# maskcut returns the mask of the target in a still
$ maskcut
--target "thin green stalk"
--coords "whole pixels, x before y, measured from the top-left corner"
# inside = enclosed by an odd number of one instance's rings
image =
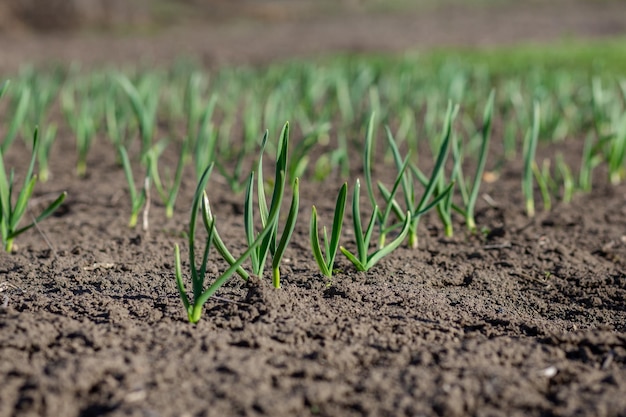
[[[53,144],[56,137],[57,128],[55,124],[50,124],[44,132],[40,143],[38,149],[37,155],[37,159],[39,166],[39,178],[40,182],[44,183],[48,181],[50,175],[49,166],[49,158],[51,149]]]
[[[495,95],[495,91],[492,89],[483,113],[483,123],[481,131],[481,144],[478,162],[475,174],[473,180],[470,193],[465,205],[466,207],[466,225],[470,231],[474,231],[477,229],[475,219],[475,207],[486,163],[490,139]]]
[[[344,183],[339,192],[335,207],[330,241],[329,240],[326,227],[323,228],[324,254],[320,245],[317,218],[317,210],[315,206],[312,206],[312,211],[309,234],[311,247],[316,261],[322,273],[329,278],[332,277],[335,258],[338,250],[347,197],[348,184]]]
[[[14,98],[13,112],[10,118],[10,124],[0,147],[0,151],[3,155],[7,151],[15,139],[26,117],[31,95],[31,89],[27,86],[22,86],[18,94],[20,95],[16,98]],[[7,80],[2,85],[0,97],[6,92],[10,84],[11,83]]]
[[[76,141],[77,157],[76,168],[76,172],[79,177],[85,177],[87,170],[87,156],[90,149],[97,130],[96,123],[94,116],[94,105],[88,98],[84,98],[79,104],[76,100],[77,86],[70,86],[62,92],[61,97],[62,108],[67,122],[74,132]]]
[[[243,149],[241,149],[238,154],[235,161],[235,165],[232,174],[228,172],[225,166],[220,161],[218,157],[215,162],[217,168],[219,172],[224,178],[229,185],[231,190],[234,194],[238,194],[245,189],[246,183],[243,177],[243,164],[245,160],[246,155],[246,151]],[[197,165],[198,167],[202,165]]]
[[[20,222],[27,209],[29,200],[31,198],[35,185],[37,181],[37,177],[34,173],[35,162],[39,144],[38,137],[38,131],[35,129],[33,141],[33,147],[31,155],[31,159],[26,173],[23,184],[16,197],[15,206],[12,202],[13,192],[17,190],[13,171],[7,176],[5,168],[3,155],[0,151],[0,233],[5,250],[10,253],[13,249],[13,243],[15,238],[50,216],[63,202],[66,196],[66,192],[61,193],[42,213],[37,216],[33,222],[23,227],[18,228]]]
[[[294,228],[297,216],[299,202],[298,181],[294,180],[292,201],[285,225],[279,241],[278,236],[278,223],[272,225],[268,223],[269,212],[275,209],[279,210],[282,203],[282,191],[285,186],[285,175],[288,163],[289,125],[287,122],[284,126],[278,141],[274,183],[271,200],[268,208],[265,191],[265,185],[263,173],[263,155],[267,144],[268,134],[264,135],[257,167],[258,176],[257,181],[258,207],[262,227],[271,226],[272,232],[268,234],[256,251],[251,255],[252,270],[261,278],[268,256],[272,256],[272,263],[273,283],[276,288],[280,288],[280,274],[278,268]],[[255,240],[254,224],[253,199],[254,187],[254,176],[252,173],[247,184],[244,209],[244,222],[247,241],[249,245]]]
[[[408,235],[408,243],[410,248],[418,248],[418,239],[417,232],[419,221],[422,215],[435,206],[452,190],[454,183],[450,183],[444,190],[440,190],[432,202],[430,201],[437,189],[439,178],[443,173],[449,152],[452,135],[452,123],[454,118],[458,112],[458,106],[453,106],[449,101],[444,121],[442,136],[436,155],[436,162],[430,177],[428,180],[423,182],[425,189],[418,203],[416,205],[415,200],[407,201],[407,207],[411,214],[412,219]],[[425,177],[418,169],[412,166],[411,171],[421,183],[420,176],[424,181]]]
[[[183,280],[179,246],[175,245],[175,273],[178,291],[190,322],[195,324],[201,319],[203,305],[223,286],[250,256],[271,232],[278,218],[279,210],[278,206],[272,207],[267,219],[267,224],[244,253],[221,274],[213,282],[208,288],[204,289],[209,252],[214,239],[216,227],[216,221],[214,217],[210,217],[206,212],[202,214],[203,218],[210,218],[211,220],[208,226],[209,231],[199,269],[196,265],[195,247],[196,221],[201,202],[213,165],[209,165],[199,180],[193,200],[188,233],[189,261],[192,285],[193,299],[188,296]],[[277,184],[277,197],[281,198],[284,190],[284,182]]]
[[[405,192],[410,194],[405,173],[410,161],[410,154],[403,159],[400,154],[395,141],[388,127],[386,129],[388,141],[398,171],[391,192],[379,181],[377,184],[379,190],[384,198],[385,206],[384,210],[375,210],[376,214],[375,219],[379,229],[379,238],[378,247],[381,248],[385,246],[387,233],[394,228],[388,228],[387,224],[391,212],[395,203],[395,197],[401,185]],[[367,125],[364,150],[364,174],[368,196],[373,207],[379,207],[375,198],[372,174],[372,155],[374,151],[374,133],[376,113],[372,112]]]
[[[272,257],[272,281],[275,288],[281,288],[280,279],[280,271],[279,267],[283,257],[286,248],[292,236],[296,224],[299,206],[299,182],[298,178],[295,178],[292,190],[292,200],[285,225],[284,224],[284,229],[279,242]]]
[[[540,104],[535,100],[533,107],[533,113],[532,126],[529,132],[527,132],[524,142],[523,153],[524,165],[524,169],[522,177],[522,188],[526,203],[525,204],[528,217],[534,217],[535,213],[535,208],[533,192],[533,163],[535,163],[535,156],[539,133],[540,125]]]
[[[182,182],[182,176],[187,153],[188,142],[185,142],[179,156],[175,172],[173,178],[168,182],[169,186],[162,181],[158,166],[158,161],[160,156],[165,149],[166,143],[164,140],[154,145],[147,154],[149,175],[166,209],[166,218],[173,218],[176,199]]]
[[[218,131],[211,121],[213,116],[217,101],[217,95],[213,94],[208,103],[203,110],[199,119],[194,146],[194,154],[193,156],[196,172],[199,178],[204,169],[212,163],[215,159],[216,150],[218,138]]]
[[[149,169],[146,175],[146,181],[144,181],[144,186],[140,193],[138,192],[136,187],[128,154],[124,146],[119,146],[118,151],[128,185],[131,203],[131,215],[128,224],[129,228],[134,228],[137,223],[139,212],[145,204],[147,200],[147,195],[150,184],[150,174]]]
[[[123,74],[118,74],[114,79],[124,92],[128,98],[139,129],[141,141],[141,149],[142,161],[152,145],[152,141],[155,133],[156,125],[157,108],[159,95],[159,91],[155,82],[151,82],[147,89],[148,93],[143,97],[138,88]]]
[[[559,173],[563,183],[563,187],[562,200],[565,203],[570,203],[572,199],[575,188],[575,182],[571,171],[569,167],[565,162],[562,154],[558,153],[556,157],[556,163],[557,169]]]
[[[384,257],[391,253],[401,245],[408,233],[411,220],[411,214],[407,211],[402,229],[398,236],[391,242],[383,247],[378,249],[369,255],[369,248],[375,224],[375,220],[378,215],[378,206],[374,206],[370,219],[364,232],[362,227],[359,202],[360,198],[360,181],[357,179],[353,194],[352,207],[352,212],[357,251],[355,255],[341,245],[340,250],[353,264],[359,271],[367,271],[377,263]]]
[[[552,206],[551,201],[551,196],[549,188],[549,176],[550,174],[549,169],[545,169],[546,165],[544,164],[543,170],[539,168],[534,160],[532,166],[533,173],[543,201],[544,211],[550,211]]]

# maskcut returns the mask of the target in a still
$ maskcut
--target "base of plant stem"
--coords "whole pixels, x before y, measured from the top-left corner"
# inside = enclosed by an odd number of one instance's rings
[[[188,312],[188,319],[190,323],[195,324],[199,322],[201,318],[202,314],[202,306],[200,305],[192,305],[194,306],[190,306],[190,308]]]
[[[408,246],[412,249],[417,249],[418,247],[418,240],[417,233],[413,232],[409,232],[408,241]]]
[[[280,281],[280,271],[278,267],[277,268],[273,268],[272,275],[272,279],[274,288],[280,289],[281,288]]]
[[[44,183],[48,181],[50,176],[49,171],[48,169],[45,169],[41,167],[41,163],[40,165],[39,172],[38,174],[39,182]]]
[[[138,219],[138,213],[132,213],[128,223],[128,227],[131,228],[132,228],[136,227]]]
[[[76,173],[78,177],[85,177],[87,169],[87,167],[86,163],[78,161],[76,168]]]
[[[535,208],[534,201],[532,200],[528,200],[526,203],[526,210],[527,216],[531,218],[535,216]]]

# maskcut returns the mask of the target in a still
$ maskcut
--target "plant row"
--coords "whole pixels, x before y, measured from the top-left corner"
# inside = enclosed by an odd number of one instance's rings
[[[187,233],[192,290],[189,295],[184,284],[180,251],[176,245],[176,281],[190,322],[198,322],[204,303],[234,275],[246,280],[252,275],[262,276],[269,261],[274,287],[280,288],[280,265],[298,220],[300,178],[319,181],[334,173],[345,181],[338,192],[331,229],[319,230],[317,209],[311,208],[309,235],[311,251],[323,275],[332,277],[336,255],[341,252],[359,271],[366,271],[403,244],[417,249],[419,220],[429,211],[436,211],[446,236],[453,236],[453,216],[462,216],[468,232],[477,232],[476,204],[489,158],[492,171],[516,157],[523,161],[520,182],[528,216],[535,215],[535,193],[548,211],[555,198],[567,203],[576,192],[590,192],[594,169],[603,164],[613,185],[625,178],[626,140],[626,83],[540,72],[513,79],[496,80],[483,69],[444,63],[436,75],[413,69],[409,60],[387,68],[351,62],[321,68],[300,64],[281,65],[260,71],[242,69],[215,74],[212,83],[204,73],[184,67],[166,74],[155,71],[128,76],[113,71],[86,75],[72,73],[42,74],[27,71],[14,83],[2,83],[7,127],[0,149],[0,231],[5,249],[11,252],[14,238],[52,214],[64,202],[64,192],[26,226],[19,226],[37,181],[36,162],[40,181],[49,179],[48,161],[58,129],[53,123],[55,109],[60,110],[77,143],[76,175],[85,176],[89,151],[95,139],[105,136],[111,143],[127,181],[130,206],[129,226],[134,228],[143,209],[145,215],[151,187],[155,190],[169,218],[174,215],[177,196],[187,166],[197,173],[197,184]],[[236,258],[221,238],[205,187],[216,170],[236,193],[244,192],[244,221],[247,249]],[[4,167],[3,156],[19,136],[32,144],[31,159],[21,187]],[[567,146],[575,140],[584,141],[578,167],[572,168],[560,154],[537,163],[535,154],[540,141]],[[207,263],[212,246],[230,266],[206,287]],[[361,149],[363,183],[370,211],[363,219],[361,179],[354,180],[354,149]],[[342,246],[342,226],[351,188],[350,211],[355,239]],[[177,165],[163,169],[161,157],[172,146],[179,148]],[[395,173],[390,178],[377,178],[372,166],[381,160]],[[273,180],[264,179],[264,154],[275,155]],[[196,253],[196,228],[201,221],[207,236],[200,256]],[[290,188],[291,200],[286,217],[282,216],[284,194]],[[274,143],[269,137],[286,119],[291,119]],[[256,154],[253,170],[246,171],[246,162]],[[493,131],[497,134],[498,147],[491,146]],[[134,179],[138,172],[143,176],[138,184]]]

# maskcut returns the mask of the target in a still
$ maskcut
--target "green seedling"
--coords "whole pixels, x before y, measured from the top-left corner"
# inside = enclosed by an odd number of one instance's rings
[[[31,89],[27,86],[22,86],[17,93],[19,95],[13,98],[12,107],[13,111],[10,120],[9,126],[1,145],[0,146],[0,151],[3,155],[7,151],[17,136],[24,120],[27,114],[29,104],[31,96]],[[0,98],[4,95],[10,85],[10,81],[6,80],[0,88]]]
[[[535,213],[534,195],[533,188],[533,171],[532,167],[535,162],[535,156],[539,133],[540,127],[540,104],[535,100],[533,107],[533,116],[531,129],[527,133],[524,142],[523,150],[524,170],[522,176],[522,189],[525,199],[526,212],[528,217],[534,217]]]
[[[606,155],[610,182],[614,185],[619,185],[626,176],[626,169],[625,165],[626,159],[626,112],[621,108],[616,110],[617,115],[613,117],[613,131],[608,142]],[[619,84],[623,100],[626,101],[626,81],[621,81]]]
[[[551,198],[550,183],[553,181],[551,177],[550,168],[550,162],[547,158],[543,163],[541,169],[535,161],[533,161],[532,166],[532,170],[543,201],[544,211],[550,211],[552,206]]]
[[[218,171],[226,181],[234,194],[240,194],[246,187],[247,183],[243,173],[243,167],[247,154],[245,150],[241,149],[237,155],[232,173],[228,172],[227,168],[218,160],[215,161]],[[197,165],[198,168],[201,165]]]
[[[257,182],[258,194],[258,206],[262,229],[270,228],[270,231],[251,252],[250,256],[253,274],[262,277],[268,256],[272,256],[272,281],[275,288],[280,288],[280,265],[287,245],[295,228],[299,206],[299,183],[298,178],[294,179],[291,205],[280,239],[278,237],[278,221],[274,224],[270,223],[271,213],[275,211],[279,213],[282,203],[285,186],[285,170],[287,166],[287,156],[289,129],[289,125],[285,123],[279,140],[272,197],[268,208],[263,177],[263,157],[268,138],[267,131],[263,138],[259,160],[257,164],[258,178]],[[249,247],[258,240],[254,225],[254,171],[248,177],[244,202],[244,224],[247,242]],[[216,231],[212,241],[221,255],[230,265],[234,265],[235,259],[225,246]],[[207,198],[206,206],[207,224],[214,220]],[[248,279],[249,274],[240,267],[236,271],[243,279]]]
[[[460,182],[462,187],[462,164],[463,160],[461,153],[459,142],[454,134],[453,139],[452,147],[454,158],[454,163],[449,182],[446,177],[445,173],[439,176],[437,186],[433,194],[435,198],[445,193],[445,197],[441,198],[435,208],[444,227],[444,233],[446,237],[453,237],[454,231],[452,220],[452,210],[455,206],[452,201],[454,186],[447,193],[446,190],[450,183],[456,185],[456,182]]]
[[[14,206],[12,203],[13,192],[17,192],[13,169],[7,178],[6,170],[5,170],[3,154],[0,152],[0,232],[5,250],[10,253],[13,249],[13,243],[15,238],[50,216],[63,202],[66,196],[66,192],[64,192],[36,217],[32,223],[20,228],[18,227],[21,220],[26,211],[30,199],[37,181],[37,177],[34,173],[35,162],[39,144],[38,139],[38,132],[35,128],[33,143],[33,148],[30,163],[24,181],[23,185],[18,194]]]
[[[84,98],[80,103],[76,103],[76,86],[66,87],[61,94],[61,102],[63,111],[66,119],[75,134],[77,153],[76,173],[80,177],[85,177],[87,170],[87,156],[90,149],[97,130],[95,117],[94,105],[88,98]]]
[[[344,247],[340,245],[340,250],[359,271],[367,271],[371,268],[383,258],[400,246],[407,236],[410,227],[411,219],[411,213],[407,211],[401,231],[393,241],[370,254],[369,249],[377,217],[379,214],[378,206],[374,206],[370,219],[364,233],[361,220],[359,199],[360,201],[360,181],[357,179],[353,194],[352,205],[352,212],[357,251],[356,255],[352,253]]]
[[[208,258],[211,246],[215,240],[216,232],[216,219],[209,214],[205,196],[205,189],[214,165],[210,165],[203,173],[198,183],[192,204],[189,228],[187,233],[189,250],[189,263],[192,285],[192,299],[187,293],[183,279],[179,245],[175,245],[175,274],[178,291],[184,306],[188,319],[192,323],[197,323],[201,318],[203,306],[231,277],[262,243],[275,227],[279,212],[278,206],[272,207],[268,216],[266,225],[244,253],[231,264],[222,274],[218,276],[208,288],[204,288],[206,279]],[[202,217],[208,232],[201,260],[200,267],[196,265],[195,247],[196,225],[197,215],[202,202]],[[277,193],[281,198],[284,189],[280,184],[277,188]]]
[[[215,161],[216,149],[218,138],[218,130],[211,121],[217,101],[217,95],[213,95],[201,113],[198,123],[195,140],[193,147],[193,158],[196,172],[199,179],[205,168]]]
[[[37,158],[38,163],[39,167],[39,178],[40,182],[44,183],[48,181],[50,175],[49,166],[49,158],[51,149],[56,137],[57,130],[57,126],[54,124],[50,124],[46,129],[43,134],[41,141],[38,147]]]
[[[0,99],[3,97],[7,90],[10,83],[10,81],[9,80],[5,80],[0,86]]]
[[[176,169],[172,178],[167,184],[162,181],[158,165],[159,158],[167,145],[167,141],[159,141],[146,153],[149,174],[149,178],[151,179],[154,186],[166,209],[166,217],[172,219],[176,200],[182,181],[183,173],[188,144],[187,140],[183,145],[183,149],[180,151]]]
[[[448,156],[452,134],[452,121],[458,110],[458,106],[453,106],[449,103],[445,118],[441,140],[436,152],[436,162],[430,177],[426,177],[414,164],[409,164],[410,173],[403,174],[401,182],[406,210],[410,213],[408,239],[408,245],[412,248],[418,248],[418,237],[417,232],[419,221],[423,215],[446,199],[454,186],[454,182],[450,182],[447,186],[441,188],[439,179],[443,174],[444,167]],[[393,211],[402,224],[405,220],[405,212],[394,198],[393,192],[389,192],[386,188],[378,186],[385,200],[391,203]],[[403,160],[392,136],[388,134],[388,141],[396,166],[402,172]],[[418,201],[414,178],[425,188],[423,193]],[[448,203],[446,216],[450,216],[450,205]]]
[[[558,153],[556,157],[556,166],[563,184],[563,188],[562,199],[563,203],[570,203],[573,197],[575,189],[575,182],[571,171],[569,167],[565,162],[562,154]]]
[[[288,168],[288,178],[297,178],[303,176],[309,163],[310,159],[309,155],[313,148],[320,143],[320,138],[325,136],[330,128],[330,123],[325,123],[320,125],[307,135],[298,143],[293,152]]]
[[[126,149],[122,146],[118,146],[118,151],[124,172],[129,188],[129,193],[131,201],[131,215],[128,224],[129,228],[134,228],[136,226],[140,210],[148,203],[149,190],[150,186],[150,171],[148,168],[144,183],[144,185],[140,192],[138,192],[135,183],[131,165]],[[147,228],[147,219],[144,223],[144,228]]]
[[[49,73],[43,73],[37,70],[33,67],[29,66],[19,75],[22,81],[31,91],[37,93],[31,95],[30,106],[29,104],[26,119],[30,126],[41,126],[46,124],[46,116],[57,95],[62,84],[63,78],[62,71],[56,70]],[[40,180],[41,178],[41,170],[40,172]]]
[[[480,147],[477,166],[471,186],[467,187],[461,164],[459,166],[459,170],[461,181],[461,193],[465,208],[465,219],[467,228],[474,233],[477,228],[475,220],[475,207],[487,159],[493,116],[493,112],[495,95],[495,91],[492,89],[483,113],[483,119],[480,138]]]
[[[124,92],[128,98],[139,129],[141,141],[141,150],[142,160],[151,147],[156,128],[157,110],[159,99],[159,91],[157,82],[151,79],[145,82],[150,83],[146,88],[147,92],[142,95],[139,89],[123,74],[118,74],[114,79]]]
[[[114,94],[109,94],[104,99],[104,109],[105,115],[104,120],[104,124],[107,136],[116,149],[120,146],[128,147],[125,138],[126,138],[127,122],[124,117],[123,110],[116,104],[116,98]]]
[[[603,158],[598,150],[598,146],[594,142],[592,135],[591,134],[586,137],[583,149],[582,158],[578,179],[578,187],[584,192],[591,192],[593,176],[593,170],[601,163]]]
[[[318,217],[316,207],[312,205],[312,210],[309,233],[310,237],[310,242],[314,257],[322,273],[329,278],[332,277],[335,258],[338,250],[347,197],[348,184],[344,183],[339,192],[335,206],[333,222],[330,240],[328,237],[326,226],[323,227],[323,231],[324,253],[322,250],[320,243],[318,228]]]
[[[272,255],[272,281],[275,288],[280,288],[280,273],[279,266],[296,224],[299,205],[298,179],[296,178],[293,185],[293,194],[289,212],[280,239],[278,237],[278,222],[273,226],[271,231],[251,256],[252,269],[257,276],[262,276],[267,256]],[[288,165],[289,124],[285,123],[278,142],[275,169],[275,176],[272,197],[268,208],[265,191],[265,184],[263,176],[263,156],[268,136],[267,131],[264,136],[261,147],[261,151],[257,167],[258,177],[257,181],[258,207],[262,227],[265,228],[268,224],[269,212],[275,209],[279,210],[282,203],[282,191],[285,187],[285,175]],[[255,239],[253,203],[254,185],[254,172],[249,177],[246,189],[244,211],[244,221],[247,241],[250,246]]]
[[[185,89],[184,98],[184,109],[187,119],[187,137],[190,139],[198,136],[198,127],[202,125],[201,121],[208,108],[202,109],[202,104],[201,94],[204,88],[204,80],[200,72],[195,72],[189,76]]]
[[[391,146],[396,159],[398,172],[392,190],[388,191],[386,187],[380,182],[378,182],[378,187],[384,198],[386,208],[382,211],[378,209],[374,210],[376,214],[375,219],[379,227],[379,240],[378,247],[381,248],[385,246],[387,233],[395,227],[388,228],[387,224],[395,202],[395,197],[401,183],[403,187],[407,186],[406,181],[405,174],[409,161],[409,156],[402,160],[393,138],[389,140],[394,143]],[[379,207],[376,201],[373,189],[373,184],[371,162],[373,150],[373,136],[375,113],[372,113],[370,117],[366,131],[366,139],[364,153],[364,172],[368,195],[371,203],[373,207]],[[388,129],[388,139],[390,133]]]

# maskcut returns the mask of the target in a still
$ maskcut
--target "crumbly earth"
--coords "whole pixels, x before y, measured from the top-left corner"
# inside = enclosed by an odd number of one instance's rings
[[[323,223],[329,223],[340,178],[331,178],[322,184],[303,181],[299,224],[282,266],[283,289],[273,289],[268,278],[246,282],[234,278],[206,307],[203,318],[196,326],[188,324],[174,282],[174,243],[180,243],[186,260],[186,243],[181,234],[186,225],[196,177],[190,172],[185,176],[174,219],[165,219],[163,207],[153,201],[149,232],[128,229],[129,202],[124,177],[106,140],[97,141],[91,154],[87,177],[79,180],[73,172],[74,152],[71,135],[62,131],[51,161],[53,179],[37,187],[31,213],[66,189],[69,199],[56,215],[16,240],[16,253],[0,255],[0,416],[142,416],[626,416],[626,211],[626,186],[609,187],[600,171],[593,192],[529,219],[524,215],[519,183],[520,164],[508,165],[496,182],[483,184],[477,222],[486,232],[475,236],[464,232],[462,222],[457,218],[455,238],[444,238],[437,217],[428,215],[420,225],[420,249],[400,249],[366,273],[357,273],[345,259],[338,256],[338,272],[330,283],[317,272],[308,243],[308,222],[311,204],[317,205]],[[207,188],[219,220],[219,232],[234,251],[242,250],[242,195],[233,195],[216,174]],[[28,155],[18,141],[7,157],[7,166],[23,167]],[[108,59],[90,50],[92,39],[82,44],[89,62]],[[345,219],[344,244],[354,245],[350,218]],[[53,39],[40,41],[65,57],[63,46]],[[573,161],[578,159],[579,145],[560,150]],[[223,266],[214,255],[210,271],[213,276]],[[276,37],[276,50],[291,44],[292,40]],[[575,7],[562,9],[565,22],[570,13],[584,13]],[[256,53],[238,57],[243,61],[256,59]],[[383,174],[389,167],[377,165],[376,171]],[[23,51],[13,51],[16,60]]]

